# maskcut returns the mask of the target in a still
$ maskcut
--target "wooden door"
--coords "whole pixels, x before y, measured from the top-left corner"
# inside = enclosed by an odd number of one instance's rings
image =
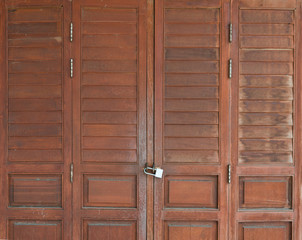
[[[227,239],[227,178],[226,171],[228,157],[227,152],[228,104],[228,82],[225,62],[227,51],[227,26],[229,10],[228,4],[223,4],[219,1],[191,1],[187,0],[173,1],[157,1],[155,5],[155,78],[155,165],[164,169],[164,179],[155,179],[154,240],[168,240]]]
[[[89,0],[74,1],[73,18],[75,35],[73,45],[74,68],[73,91],[73,125],[74,147],[73,158],[74,162],[73,207],[74,226],[73,239],[94,240],[102,239],[111,240],[133,240],[146,238],[146,177],[142,171],[146,162],[146,21],[146,1],[122,0],[107,1]]]
[[[231,82],[232,96],[232,172],[230,221],[230,239],[247,240],[255,239],[278,240],[301,239],[301,223],[299,215],[301,211],[300,193],[301,183],[301,61],[301,2],[292,0],[286,1],[260,1],[240,0],[234,2],[233,9],[234,39],[232,50],[232,56],[234,64],[234,77]]]
[[[65,64],[69,56],[67,35],[70,18],[70,2],[61,0],[9,0],[0,2],[1,10],[1,25],[0,29],[1,47],[0,63],[1,67],[0,99],[0,155],[1,159],[0,210],[0,239],[23,240],[54,240],[71,239],[71,186],[69,180],[69,167],[71,160],[71,87],[68,75],[69,66]]]
[[[301,47],[301,0],[278,1],[274,0],[155,0],[6,0],[0,2],[0,192],[0,239],[21,240],[72,240],[185,240],[259,240],[297,240],[301,238],[301,101],[302,54]],[[162,180],[143,174],[144,165],[153,163],[165,171]],[[230,43],[229,25],[233,23],[233,39]],[[73,41],[70,41],[70,25],[73,21]],[[228,64],[232,58],[232,78]],[[73,78],[71,72],[70,59],[73,59]]]

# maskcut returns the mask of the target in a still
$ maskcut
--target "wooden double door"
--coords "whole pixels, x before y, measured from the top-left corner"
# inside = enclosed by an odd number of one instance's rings
[[[301,235],[301,82],[302,78],[301,19],[301,0],[155,0],[2,0],[0,4],[0,144],[0,239],[21,240],[245,240],[301,240]],[[144,167],[154,165],[164,170],[163,179],[145,175]]]

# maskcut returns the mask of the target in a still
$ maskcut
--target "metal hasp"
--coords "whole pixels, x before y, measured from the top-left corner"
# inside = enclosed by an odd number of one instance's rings
[[[230,80],[232,77],[232,59],[229,59],[229,64],[228,62],[229,66],[229,70],[228,77]]]
[[[74,63],[73,59],[70,59],[70,77],[73,78],[73,61]]]
[[[231,166],[229,163],[228,168],[228,182],[230,185],[231,181]]]
[[[229,42],[232,43],[233,37],[233,26],[231,22],[229,25]]]
[[[73,40],[73,24],[71,21],[70,26],[70,42],[74,41]]]
[[[144,172],[145,174],[153,176],[157,178],[162,178],[163,174],[163,169],[159,168],[155,168],[154,164],[153,167],[148,167],[146,163],[146,167],[144,168]],[[152,170],[153,173],[148,172],[148,170]]]
[[[73,183],[73,177],[74,173],[73,175],[74,168],[73,163],[71,163],[70,168],[70,182]]]

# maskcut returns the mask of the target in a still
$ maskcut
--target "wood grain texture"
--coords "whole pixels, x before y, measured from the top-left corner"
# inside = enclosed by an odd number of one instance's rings
[[[240,187],[240,191],[239,195],[240,201],[240,208],[248,209],[249,208],[282,208],[287,209],[291,208],[292,204],[292,189],[293,189],[291,177],[265,177],[260,176],[256,177],[241,177],[239,181]]]
[[[62,240],[62,234],[63,230],[62,227],[63,223],[60,221],[52,221],[30,220],[19,220],[15,219],[17,220],[10,220],[9,223],[9,238],[18,240],[25,239],[33,239],[58,240]]]
[[[18,8],[14,11],[8,11],[8,76],[9,118],[8,120],[9,150],[14,150],[13,156],[8,158],[17,161],[25,160],[37,162],[37,156],[42,156],[38,152],[22,157],[22,154],[18,154],[18,150],[30,149],[33,151],[63,149],[62,140],[62,124],[63,120],[62,107],[62,51],[63,47],[62,43],[56,47],[50,48],[47,42],[29,47],[27,43],[34,43],[39,39],[49,40],[52,36],[58,38],[62,38],[62,23],[63,12],[62,8],[51,7],[49,8]],[[17,47],[9,42],[17,40],[13,37],[9,36],[18,36],[19,43]],[[56,153],[50,156],[59,158],[57,160],[53,159],[50,161],[57,161],[63,158]],[[42,157],[42,162],[49,158]],[[29,156],[33,156],[33,160],[29,160]]]
[[[179,208],[184,207],[190,207],[213,208],[217,208],[218,198],[217,179],[215,176],[207,177],[209,176],[197,177],[178,176],[176,177],[168,177],[164,180],[166,181],[165,185],[166,189],[165,198],[165,207],[177,207]]]
[[[239,2],[239,6],[242,7],[247,7],[251,8],[255,7],[260,8],[294,8],[296,5],[296,1],[292,0],[285,1],[283,0],[256,0],[252,1],[244,0],[240,0]]]
[[[292,235],[292,231],[291,224],[290,222],[271,223],[267,222],[262,222],[258,223],[239,223],[238,235],[239,235],[238,239],[243,240],[247,240],[261,238],[263,237],[268,240],[274,240],[272,239],[281,240],[290,239]]]
[[[293,143],[292,129],[293,121],[293,113],[294,87],[293,83],[294,69],[294,41],[294,24],[293,26],[294,16],[292,11],[270,10],[250,10],[240,10],[240,23],[239,21],[240,43],[239,58],[240,62],[239,69],[240,78],[239,81],[240,86],[239,93],[239,118],[240,130],[248,129],[248,132],[239,131],[244,135],[250,139],[239,139],[239,160],[242,164],[251,161],[260,162],[273,161],[270,163],[276,163],[280,161],[283,163],[292,161]],[[265,130],[272,130],[272,131],[260,133],[257,129]],[[282,131],[277,133],[274,129],[278,129],[282,126]],[[261,13],[266,13],[266,15],[258,15]]]
[[[9,193],[10,201],[10,206],[13,207],[62,207],[62,180],[60,175],[17,175],[13,174],[15,175],[10,175],[10,195]]]
[[[128,239],[130,240],[134,240],[136,239],[137,231],[137,226],[135,221],[109,221],[93,220],[89,219],[91,220],[84,220],[83,225],[84,234],[82,239],[86,240],[107,239],[119,239],[124,240]]]
[[[135,177],[133,176],[122,177],[118,176],[113,176],[91,175],[84,175],[84,206],[87,207],[136,207],[137,192],[136,185],[137,181]]]
[[[215,222],[185,222],[179,221],[175,222],[171,221],[167,221],[165,224],[165,240],[180,240],[185,239],[192,240],[197,239],[201,236],[205,239],[217,239],[217,223]]]

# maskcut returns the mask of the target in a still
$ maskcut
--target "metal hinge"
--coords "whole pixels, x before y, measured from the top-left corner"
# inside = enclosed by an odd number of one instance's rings
[[[73,40],[73,24],[71,21],[70,26],[70,42],[74,41]]]
[[[231,181],[231,166],[229,163],[228,168],[228,182],[230,185]]]
[[[229,25],[229,42],[232,43],[233,37],[233,26],[231,22]]]
[[[70,168],[70,182],[73,183],[73,178],[74,172],[73,174],[74,168],[73,163],[71,163]]]
[[[73,78],[73,62],[74,62],[72,58],[70,60],[70,77]]]
[[[232,76],[232,59],[229,59],[229,64],[228,62],[229,65],[229,67],[228,78],[230,78],[231,80]]]

